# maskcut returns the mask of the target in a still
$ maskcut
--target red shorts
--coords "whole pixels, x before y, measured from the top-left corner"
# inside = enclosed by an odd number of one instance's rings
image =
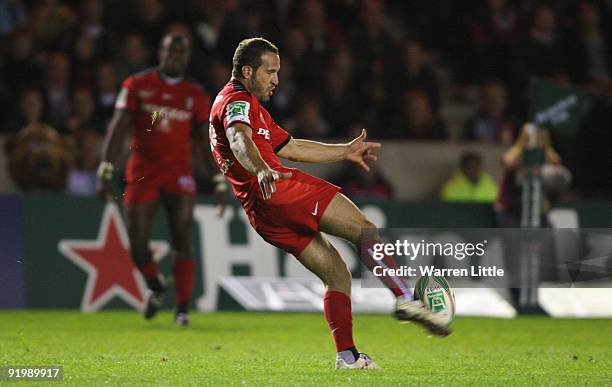
[[[124,204],[126,206],[159,200],[161,193],[171,193],[190,196],[196,196],[196,187],[194,179],[191,172],[181,173],[172,172],[158,173],[148,173],[132,179],[128,179],[125,189]]]
[[[261,237],[271,244],[288,252],[297,257],[311,241],[318,231],[318,224],[325,210],[340,188],[324,180],[314,177],[296,169],[290,169],[293,176],[289,179],[276,181],[276,191],[269,200],[262,200],[260,194],[248,213],[250,223]]]

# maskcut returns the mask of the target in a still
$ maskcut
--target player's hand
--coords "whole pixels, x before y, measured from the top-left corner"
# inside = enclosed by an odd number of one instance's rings
[[[356,138],[347,144],[347,151],[345,158],[356,163],[369,172],[370,168],[365,161],[375,161],[379,158],[372,151],[381,147],[381,143],[371,142],[366,142],[367,132],[363,128],[361,134]]]
[[[292,172],[281,173],[271,169],[267,168],[258,172],[257,176],[259,184],[264,200],[268,200],[271,196],[276,190],[275,181],[282,179],[286,179],[292,176]]]
[[[112,201],[114,197],[114,194],[112,186],[112,178],[114,170],[114,167],[112,163],[107,161],[102,161],[98,167],[96,174],[97,178],[97,185],[96,190],[99,197],[103,200],[108,201]]]

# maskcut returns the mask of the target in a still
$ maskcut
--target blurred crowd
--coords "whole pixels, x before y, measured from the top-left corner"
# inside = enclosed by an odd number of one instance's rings
[[[573,85],[585,91],[588,99],[582,125],[573,144],[578,147],[568,161],[577,176],[576,182],[586,194],[609,193],[610,188],[602,188],[601,178],[612,181],[606,145],[612,143],[612,131],[607,129],[612,119],[612,0],[589,1],[581,0],[537,1],[521,0],[330,0],[184,0],[0,0],[0,134],[13,134],[30,125],[49,125],[66,138],[76,150],[74,166],[96,169],[95,149],[104,134],[121,81],[128,75],[156,65],[160,37],[170,31],[183,32],[191,38],[193,47],[188,74],[214,96],[230,78],[232,53],[238,42],[245,37],[264,36],[277,44],[281,53],[280,84],[268,107],[275,119],[294,136],[312,138],[348,138],[357,124],[368,127],[372,138],[445,141],[471,141],[511,145],[527,115],[527,87],[531,76],[546,78],[562,85]]]

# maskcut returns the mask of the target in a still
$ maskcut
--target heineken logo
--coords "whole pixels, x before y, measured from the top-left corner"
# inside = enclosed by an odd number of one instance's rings
[[[446,307],[445,299],[443,290],[431,291],[431,290],[427,293],[427,297],[430,308],[433,312],[438,312],[443,311]]]
[[[250,104],[245,101],[235,101],[228,104],[226,108],[226,115],[228,124],[235,121],[242,121],[246,122],[250,124],[249,114]]]
[[[146,296],[146,286],[144,280],[133,263],[130,254],[128,236],[117,207],[114,203],[109,203],[105,207],[97,237],[93,239],[61,239],[58,244],[59,251],[68,259],[87,273],[88,278],[85,287],[81,304],[81,311],[95,311],[100,309],[117,297],[137,310],[143,310]],[[169,251],[169,245],[166,241],[152,241],[150,245],[153,257],[157,261],[161,260]]]

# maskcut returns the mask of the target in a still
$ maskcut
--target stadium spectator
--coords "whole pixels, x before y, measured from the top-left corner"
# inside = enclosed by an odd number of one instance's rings
[[[286,123],[294,111],[298,92],[298,88],[294,80],[294,64],[290,61],[283,61],[283,69],[279,74],[279,85],[276,90],[274,95],[271,99],[270,104],[270,111],[277,119],[279,123]]]
[[[223,62],[219,61],[213,61],[207,68],[207,90],[211,90],[211,93],[220,91],[222,89],[231,73],[231,68]]]
[[[521,183],[525,177],[524,153],[528,146],[529,142],[533,142],[532,148],[541,150],[543,164],[560,165],[561,158],[552,145],[549,133],[545,128],[538,128],[532,140],[530,136],[527,123],[521,129],[516,141],[503,155],[501,160],[504,170],[499,182],[499,193],[496,205],[497,217],[499,227],[516,228],[521,226],[521,219],[522,197]],[[543,215],[551,208],[551,197],[542,189],[541,211]],[[546,222],[543,216],[543,222]]]
[[[433,112],[438,112],[440,103],[439,90],[439,84],[433,69],[429,63],[428,55],[420,41],[412,39],[404,42],[402,46],[401,53],[399,57],[399,63],[387,66],[386,75],[386,83],[392,86],[391,91],[393,95],[401,94],[401,90],[412,89],[420,89],[426,94]]]
[[[0,70],[0,102],[5,107],[0,114],[1,131],[15,131],[24,121],[20,114],[19,98],[25,89],[43,89],[48,122],[62,133],[68,132],[62,126],[71,110],[71,89],[73,85],[84,85],[95,90],[96,117],[110,118],[119,80],[150,67],[157,48],[157,39],[162,32],[180,32],[193,37],[193,53],[189,74],[212,89],[220,88],[224,64],[238,41],[247,35],[279,37],[284,54],[279,87],[269,106],[278,122],[295,121],[297,102],[311,94],[320,96],[322,116],[330,125],[329,137],[346,135],[346,121],[362,120],[375,138],[447,138],[439,135],[409,134],[403,95],[406,87],[421,90],[429,100],[429,109],[421,109],[421,118],[431,115],[434,122],[447,121],[452,129],[457,128],[472,111],[451,99],[459,97],[465,106],[473,105],[473,89],[485,79],[498,79],[506,85],[506,120],[521,122],[527,117],[526,94],[529,76],[551,77],[566,83],[570,80],[581,86],[595,100],[588,100],[585,121],[592,122],[592,113],[602,120],[602,106],[611,69],[612,2],[579,0],[552,2],[504,0],[487,0],[468,2],[387,2],[378,0],[329,2],[316,0],[269,2],[206,1],[174,2],[159,0],[140,0],[129,2],[94,0],[54,0],[34,1],[13,0],[0,3]],[[507,130],[495,139],[475,133],[478,126],[488,133],[499,132],[500,128],[482,115],[486,102],[484,98],[480,110],[460,138],[508,144]],[[52,72],[67,80],[51,87],[48,81]],[[358,100],[353,118],[349,119],[347,106]],[[598,169],[593,160],[590,168]]]
[[[25,26],[28,21],[28,16],[26,8],[22,0],[14,0],[10,1],[2,1],[0,4],[0,37],[6,36],[11,34],[15,31]]]
[[[133,23],[131,23],[131,29],[139,33],[144,39],[147,50],[150,56],[149,61],[154,62],[159,42],[164,32],[166,23],[165,3],[160,0],[136,0],[135,5],[135,10]]]
[[[17,133],[4,145],[8,158],[8,165],[10,176],[19,188],[24,192],[45,190],[58,191],[63,191],[66,187],[69,168],[73,162],[73,155],[70,148],[67,144],[53,128],[43,124],[33,124],[22,129]]]
[[[334,21],[327,18],[326,12],[322,0],[306,0],[301,2],[298,19],[296,24],[301,28],[304,33],[310,55],[319,56],[331,52],[343,44],[346,38]]]
[[[50,123],[61,133],[65,132],[64,122],[71,110],[70,95],[70,62],[66,55],[58,52],[50,55],[48,61],[46,76],[45,89],[46,105],[48,109],[48,115]]]
[[[119,79],[124,79],[131,74],[142,71],[150,66],[149,53],[145,42],[143,36],[137,33],[128,33],[123,39],[123,43],[120,55],[117,62],[117,75]]]
[[[20,94],[18,106],[17,115],[9,118],[6,122],[4,122],[0,132],[11,133],[16,133],[20,129],[31,125],[42,124],[44,121],[44,100],[41,91],[35,88],[27,88]]]
[[[519,86],[524,87],[527,85],[528,77],[533,76],[553,78],[566,75],[568,70],[567,63],[568,56],[566,52],[564,43],[557,24],[557,15],[552,7],[542,3],[534,6],[531,12],[527,34],[526,38],[521,42],[519,50],[515,56],[518,63]]]
[[[44,0],[37,3],[37,7],[31,11],[31,23],[33,35],[36,43],[44,50],[65,52],[69,50],[77,24],[78,16],[75,11],[61,0]]]
[[[72,98],[72,108],[70,113],[65,122],[64,126],[68,132],[75,133],[85,129],[90,128],[102,133],[104,132],[103,124],[96,116],[96,107],[93,93],[89,88],[80,86],[73,91]]]
[[[67,192],[71,194],[86,196],[96,195],[97,182],[96,170],[101,158],[101,151],[102,137],[96,130],[90,127],[87,127],[75,133],[75,162],[69,172],[67,186]]]
[[[33,45],[33,40],[31,32],[28,29],[22,28],[15,31],[8,42],[8,51],[2,60],[2,78],[6,87],[7,99],[10,101],[26,87],[41,87],[44,70],[43,64],[38,53]]]
[[[480,106],[478,111],[474,117],[470,118],[464,127],[462,138],[469,141],[477,141],[485,143],[498,143],[510,146],[515,138],[517,132],[515,121],[510,116],[508,110],[506,87],[499,81],[492,80],[484,83],[480,88]]]
[[[606,34],[602,27],[600,11],[591,1],[581,1],[578,6],[577,30],[572,34],[568,40],[569,52],[572,54],[568,56],[571,80],[592,90],[601,93],[606,81],[612,77],[612,36]]]
[[[75,83],[82,84],[92,84],[95,76],[95,49],[93,40],[83,36],[78,38],[74,45],[72,59],[74,76]]]
[[[362,109],[361,102],[351,87],[353,83],[350,78],[350,72],[344,71],[339,66],[329,65],[326,70],[325,75],[321,105],[323,116],[330,125],[331,129],[331,135],[336,138],[348,136],[349,126],[354,122],[359,120]]]
[[[323,118],[319,100],[317,95],[305,95],[300,100],[294,117],[292,121],[288,123],[288,129],[293,135],[314,138],[325,138],[329,136],[331,129],[329,123]]]
[[[605,84],[603,96],[593,98],[591,110],[581,125],[575,144],[576,153],[578,157],[575,174],[575,186],[584,197],[590,197],[602,199],[608,199],[612,197],[612,185],[602,183],[612,181],[612,160],[609,153],[608,147],[612,142],[612,132],[609,127],[612,120],[612,79]]]
[[[442,140],[446,139],[446,126],[443,121],[437,118],[432,110],[428,99],[423,91],[416,89],[406,90],[403,95],[403,103],[400,115],[395,121],[388,132],[382,131],[379,136],[387,138],[401,138],[415,140]]]
[[[239,31],[234,19],[237,19],[237,3],[233,1],[215,1],[199,0],[194,2],[194,15],[193,30],[195,31],[194,38],[194,48],[196,53],[208,58],[224,58],[231,57],[231,48],[239,38]]]
[[[483,163],[481,155],[475,152],[466,152],[461,155],[459,168],[454,174],[443,186],[440,193],[440,198],[445,201],[454,202],[466,202],[493,203],[497,198],[497,186],[494,180],[488,173],[483,170]]]
[[[99,63],[96,70],[95,96],[96,106],[96,113],[102,124],[101,130],[105,131],[106,124],[112,115],[118,88],[118,79],[116,71],[112,63],[104,61]]]
[[[398,21],[391,16],[387,11],[386,6],[387,2],[376,0],[365,0],[360,3],[359,7],[359,18],[355,24],[352,36],[355,51],[360,52],[360,58],[364,59],[363,64],[366,65],[374,61],[388,58],[393,52],[395,48],[401,40],[400,29],[398,25]]]
[[[475,66],[474,71],[478,77],[499,78],[507,83],[512,81],[512,70],[511,66],[516,48],[516,43],[521,34],[521,20],[518,10],[509,0],[486,0],[484,8],[478,11],[475,18],[470,27],[470,36],[474,51],[474,57],[472,62]]]

